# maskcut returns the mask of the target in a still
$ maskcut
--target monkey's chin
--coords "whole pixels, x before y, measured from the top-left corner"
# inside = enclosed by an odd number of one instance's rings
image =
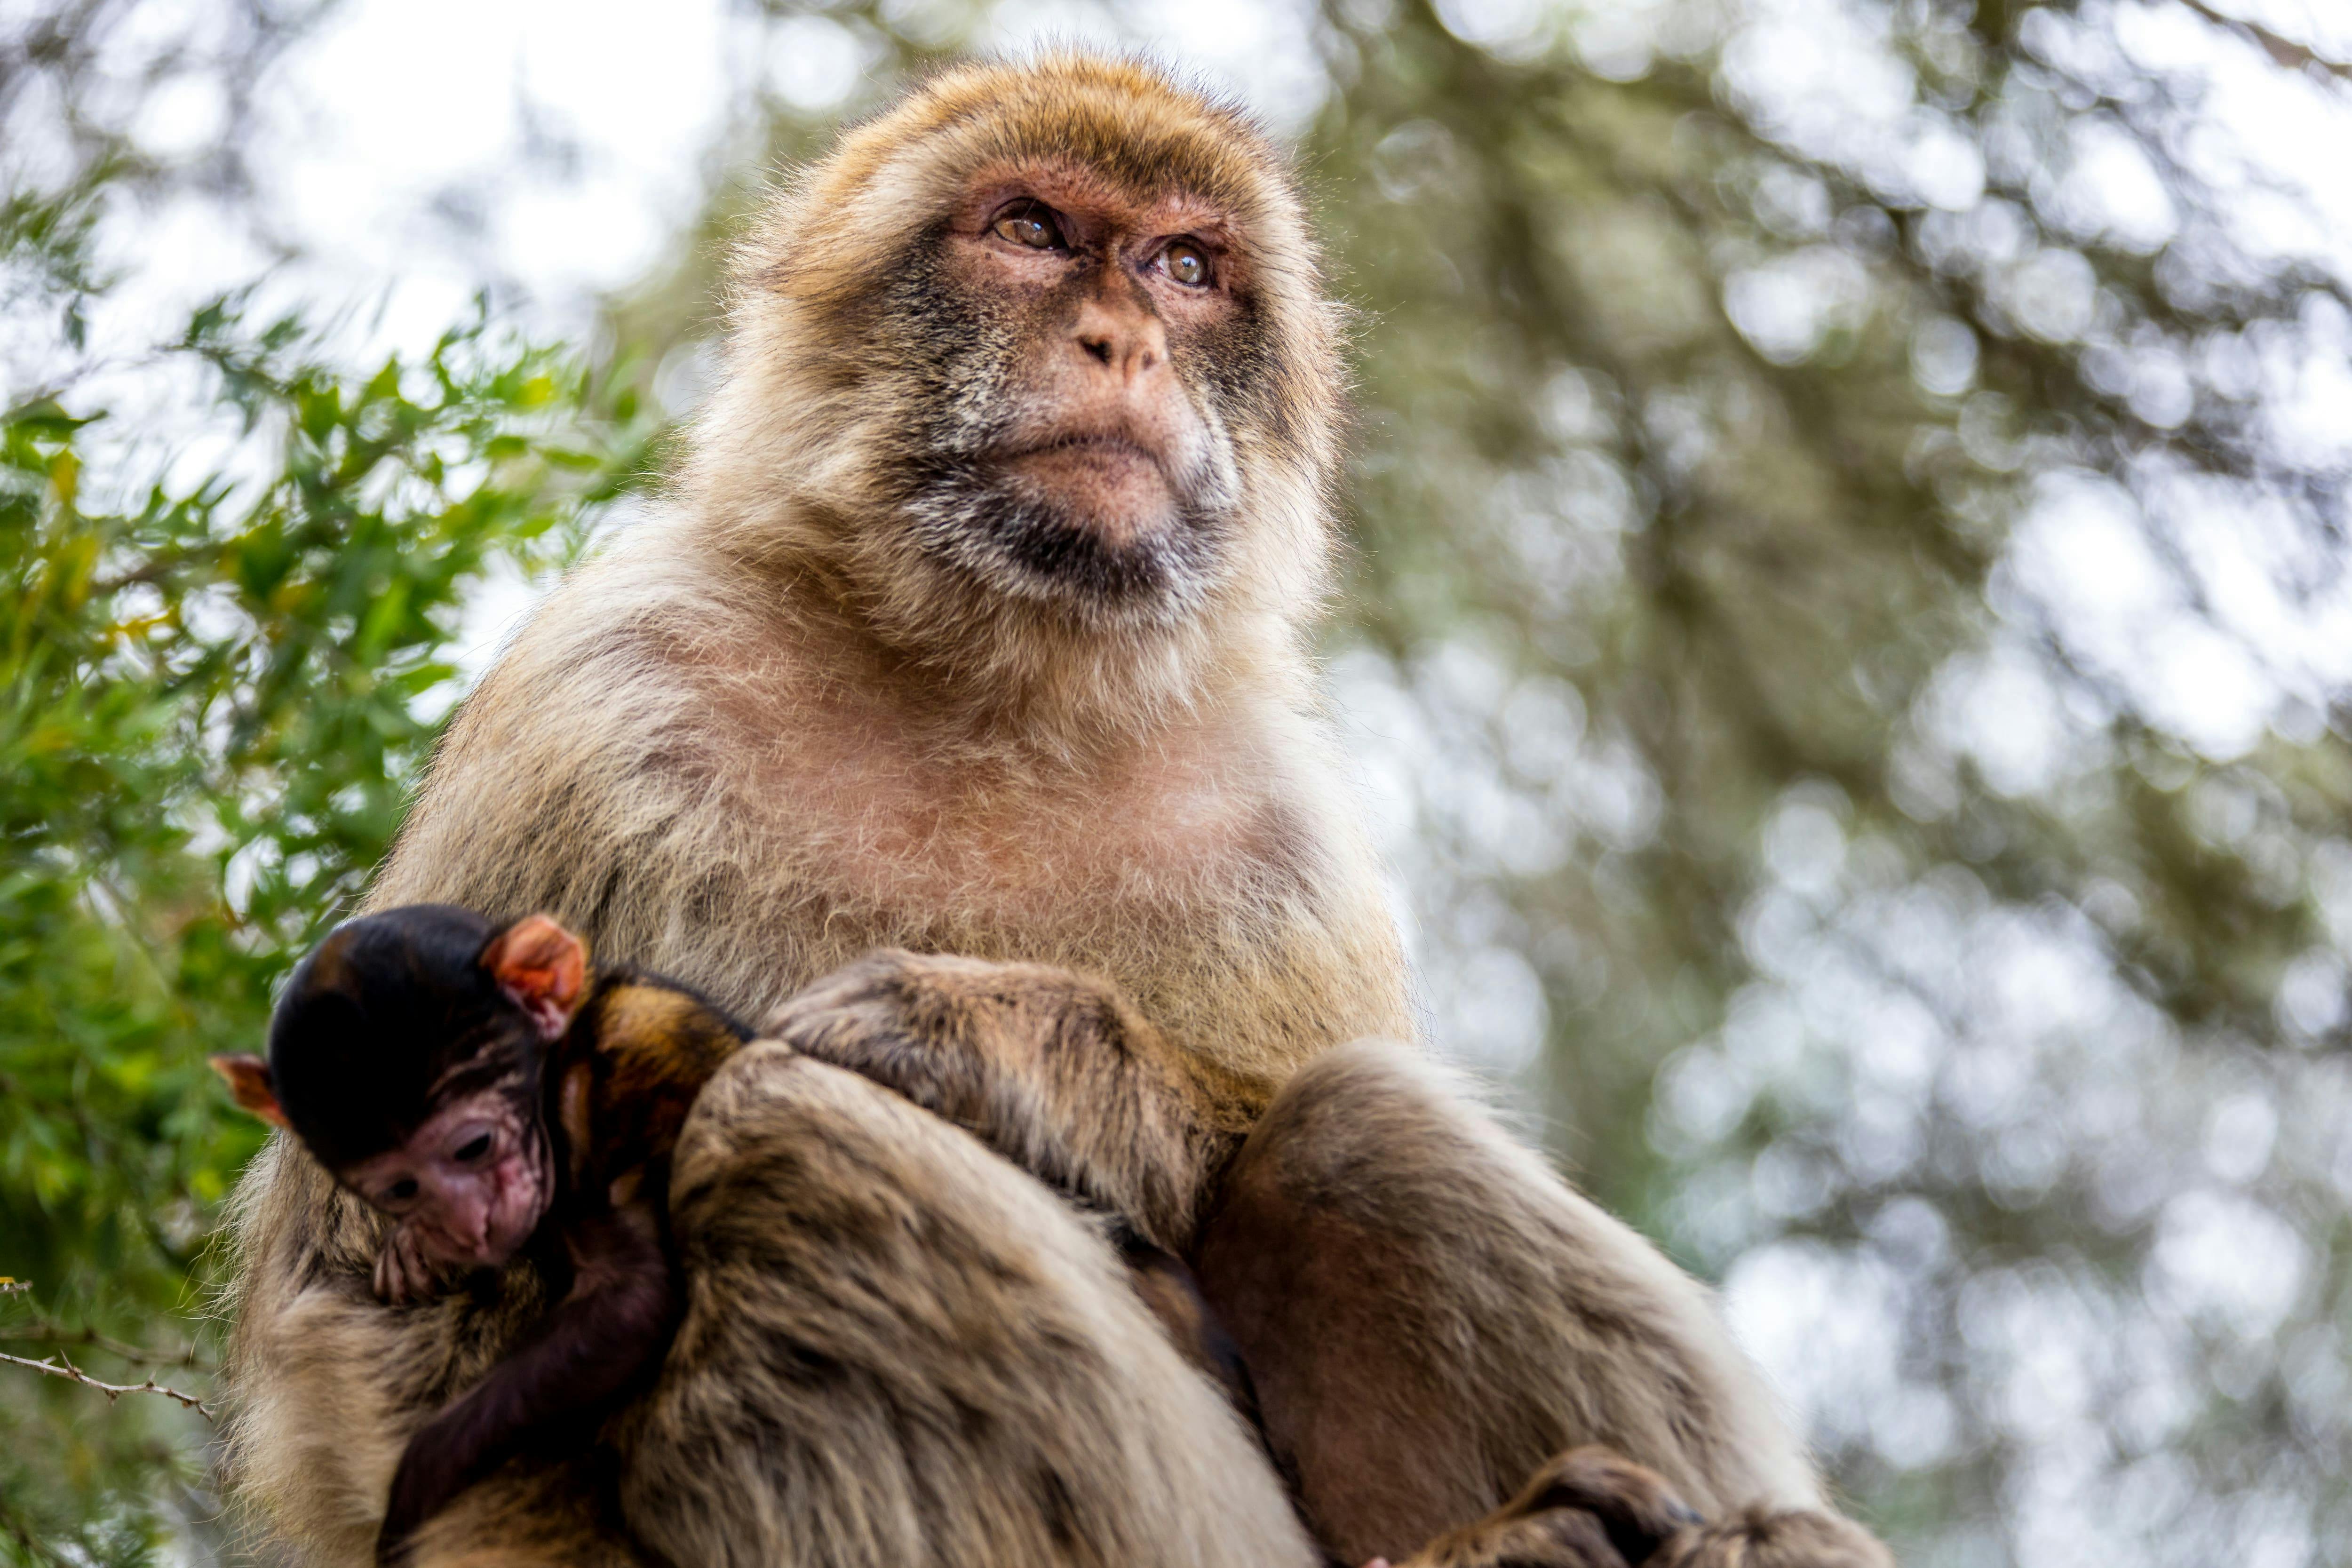
[[[1198,537],[1180,517],[1172,515],[1146,523],[1129,517],[1110,521],[1097,515],[1032,504],[1013,510],[994,520],[992,541],[1000,569],[996,574],[1015,597],[1056,604],[1087,620],[1160,622],[1181,617],[1201,596],[1205,572]]]
[[[1149,510],[1105,511],[1100,491],[1087,486],[1078,495],[995,474],[965,471],[930,488],[908,506],[915,539],[927,555],[964,580],[1005,598],[1100,629],[1172,625],[1194,614],[1208,596],[1220,531],[1212,516],[1197,515],[1162,487]]]

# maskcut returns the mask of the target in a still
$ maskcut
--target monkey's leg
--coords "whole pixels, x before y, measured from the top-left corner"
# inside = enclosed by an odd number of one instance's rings
[[[1816,1477],[1752,1369],[1729,1341],[1705,1290],[1637,1235],[1577,1194],[1433,1069],[1400,1048],[1364,1042],[1329,1053],[1294,1076],[1248,1137],[1202,1226],[1194,1261],[1201,1283],[1250,1367],[1270,1447],[1297,1483],[1309,1527],[1343,1561],[1403,1557],[1442,1531],[1486,1516],[1552,1453],[1598,1444],[1658,1471],[1675,1493],[1710,1518],[1748,1505],[1799,1511],[1839,1551],[1774,1560],[1814,1568],[1885,1560],[1866,1533],[1824,1512]]]
[[[1113,1249],[1060,1198],[968,1135],[858,1076],[761,1042],[736,1055],[703,1091],[680,1137],[671,1177],[673,1231],[686,1291],[685,1317],[658,1385],[621,1434],[623,1510],[640,1537],[674,1563],[914,1568],[931,1563],[1303,1565],[1316,1559],[1264,1454],[1212,1387],[1181,1361],[1129,1286]]]

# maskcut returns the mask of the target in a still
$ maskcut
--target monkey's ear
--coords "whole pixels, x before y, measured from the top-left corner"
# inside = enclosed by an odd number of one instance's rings
[[[209,1065],[226,1080],[237,1105],[265,1121],[280,1128],[291,1127],[276,1097],[268,1068],[263,1058],[247,1054],[220,1054],[208,1057]]]
[[[514,923],[496,937],[483,952],[480,962],[500,986],[530,1014],[544,1039],[553,1040],[564,1032],[584,993],[588,953],[581,939],[544,914],[535,914]]]

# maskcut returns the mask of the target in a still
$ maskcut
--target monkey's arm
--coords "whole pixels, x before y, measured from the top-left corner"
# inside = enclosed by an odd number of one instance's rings
[[[599,1414],[663,1352],[674,1323],[677,1294],[672,1267],[662,1247],[654,1205],[643,1198],[577,1221],[565,1234],[575,1265],[574,1287],[535,1338],[496,1365],[483,1380],[415,1435],[402,1456],[378,1541],[378,1561],[395,1562],[408,1535],[467,1487],[487,1476],[535,1433],[568,1419]]]
[[[1181,1256],[1190,1242],[1208,1179],[1235,1145],[1267,1093],[1176,1048],[1106,983],[1062,969],[883,950],[852,963],[789,999],[768,1016],[761,1032],[816,1058],[856,1070],[968,1129],[1032,1173],[1121,1216],[1151,1244]]]

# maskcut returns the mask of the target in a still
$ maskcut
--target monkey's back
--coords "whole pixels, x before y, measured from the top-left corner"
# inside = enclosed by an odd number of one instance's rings
[[[628,971],[604,973],[547,1063],[574,1187],[607,1194],[614,1181],[649,1172],[664,1182],[684,1123],[702,1089],[749,1036],[709,1002],[674,983]]]

